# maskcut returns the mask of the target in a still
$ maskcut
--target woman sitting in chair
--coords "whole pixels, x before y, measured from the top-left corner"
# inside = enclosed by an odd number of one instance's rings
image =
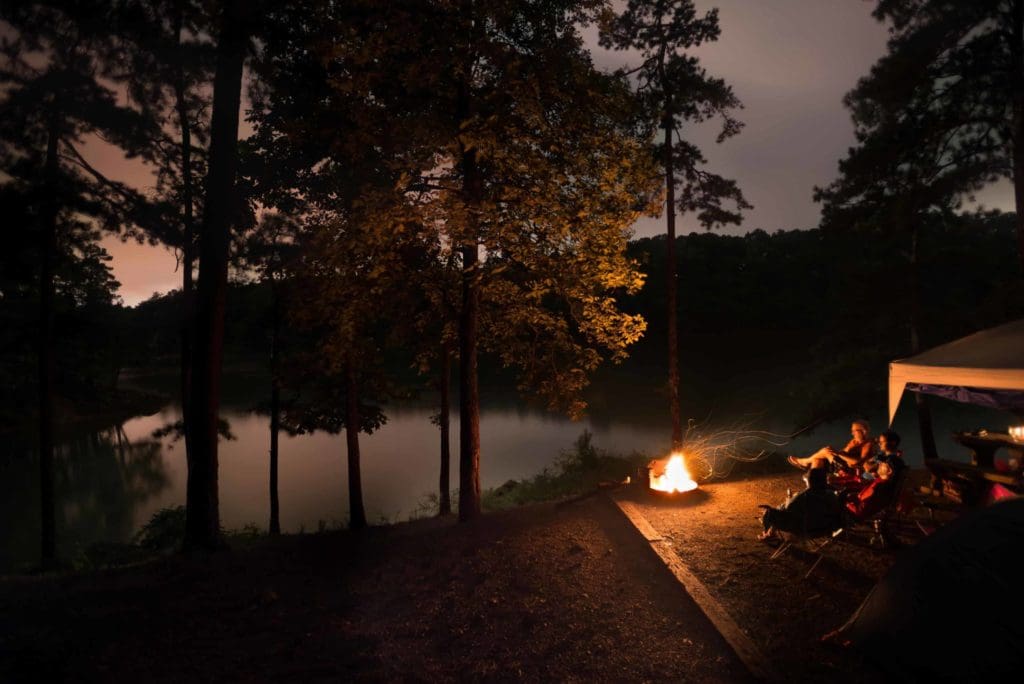
[[[870,426],[866,420],[860,419],[853,421],[850,428],[852,438],[842,450],[836,450],[829,446],[824,447],[810,456],[803,458],[788,456],[788,462],[798,468],[805,470],[809,468],[823,468],[829,463],[833,463],[842,469],[859,469],[875,454],[875,443],[869,438]]]

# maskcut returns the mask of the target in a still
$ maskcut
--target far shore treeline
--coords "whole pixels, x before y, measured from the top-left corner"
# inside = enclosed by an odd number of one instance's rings
[[[682,371],[687,394],[713,396],[737,363],[760,380],[747,388],[756,403],[769,404],[783,394],[792,399],[794,426],[801,421],[830,418],[883,405],[887,362],[910,354],[905,256],[899,244],[884,234],[867,237],[818,230],[754,232],[739,237],[696,232],[677,240],[679,320],[684,321]],[[124,391],[126,373],[164,373],[167,396],[174,396],[174,374],[178,363],[180,290],[154,296],[131,308],[117,303],[113,281],[104,288],[79,301],[63,298],[57,317],[59,395],[69,417],[85,418],[106,412],[124,413],[139,397]],[[1024,314],[1024,299],[1016,272],[1014,215],[990,213],[956,217],[926,233],[922,240],[922,344],[927,347]],[[645,286],[635,295],[622,297],[622,309],[643,316],[648,328],[622,365],[603,369],[595,382],[613,384],[620,376],[655,392],[663,392],[665,379],[664,237],[631,240],[627,251],[647,276]],[[229,288],[225,336],[226,364],[263,380],[270,375],[272,296],[269,284],[236,277]],[[2,396],[2,429],[30,429],[36,388],[31,368],[31,325],[3,327],[4,349],[21,349],[21,354],[5,356],[0,372],[12,390]],[[433,399],[438,389],[429,376],[420,375],[413,354],[392,348],[386,361],[394,384],[391,396],[366,397],[370,406],[390,401]],[[502,371],[500,359],[482,358],[482,374],[487,392],[514,392],[514,379]],[[3,320],[24,320],[31,317],[30,298],[0,300]],[[254,410],[267,403],[255,400]]]

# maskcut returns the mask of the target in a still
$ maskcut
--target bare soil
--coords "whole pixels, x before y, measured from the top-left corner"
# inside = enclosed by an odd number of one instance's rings
[[[740,661],[624,517],[603,494],[568,503],[539,505],[488,515],[468,525],[437,519],[376,528],[359,533],[332,533],[287,537],[208,557],[166,559],[135,567],[88,574],[0,579],[0,682],[60,681],[148,682],[211,681],[441,681],[462,680],[735,682],[749,679]],[[678,514],[680,541],[705,516],[664,510],[662,524]],[[753,521],[744,510],[742,527],[731,531],[739,537],[751,536]],[[724,501],[725,486],[713,489],[709,501]],[[700,548],[712,552],[717,546],[710,538]],[[723,566],[714,577],[730,576]]]

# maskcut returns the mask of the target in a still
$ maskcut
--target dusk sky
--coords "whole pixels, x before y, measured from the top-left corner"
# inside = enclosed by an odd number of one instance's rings
[[[841,98],[885,51],[886,28],[870,16],[874,3],[856,0],[697,0],[701,9],[720,8],[721,40],[700,49],[699,54],[710,74],[726,79],[745,106],[737,115],[746,125],[741,134],[718,146],[713,140],[718,128],[712,125],[684,133],[704,150],[710,170],[736,180],[754,208],[747,213],[742,226],[722,231],[735,234],[759,228],[768,230],[813,228],[819,220],[819,207],[812,202],[813,186],[826,184],[835,177],[838,162],[853,142],[852,125]],[[114,275],[121,283],[120,295],[131,306],[157,292],[166,292],[181,283],[174,256],[164,248],[122,242],[110,236],[103,243],[113,256]],[[151,183],[144,167],[124,161],[116,151],[98,144],[86,149],[91,160],[110,174],[143,187]],[[980,194],[979,203],[989,208],[1013,209],[1010,185],[1001,183]],[[630,60],[627,53],[607,52],[597,47],[596,30],[588,30],[587,36],[599,66],[613,69]],[[664,219],[644,219],[635,226],[638,237],[663,233]],[[701,229],[692,217],[684,215],[676,226],[681,235]]]

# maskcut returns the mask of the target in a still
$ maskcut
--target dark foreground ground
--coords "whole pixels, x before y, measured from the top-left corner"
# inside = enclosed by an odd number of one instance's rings
[[[726,643],[605,493],[570,502],[536,505],[488,515],[470,525],[434,519],[365,530],[286,537],[202,559],[173,558],[101,573],[0,579],[0,682],[81,681],[236,681],[249,682],[518,680],[539,681],[746,681],[750,677]],[[885,680],[857,651],[820,644],[820,636],[842,625],[896,558],[921,537],[904,520],[903,548],[878,550],[857,536],[833,547],[811,577],[803,578],[816,556],[796,548],[771,560],[774,548],[759,540],[758,503],[776,504],[803,485],[795,471],[707,485],[685,502],[669,502],[626,488],[612,495],[631,500],[771,662],[784,681],[868,682]]]
[[[171,559],[105,573],[0,580],[0,682],[80,681],[131,682],[227,681],[482,680],[581,681],[746,681],[748,675],[724,641],[610,501],[601,495],[570,503],[541,505],[490,515],[475,523],[460,526],[449,520],[424,521],[368,530],[363,534],[335,533],[289,537],[205,559]],[[719,532],[682,510],[676,523],[690,535],[711,535]],[[746,510],[743,528],[729,532],[743,538],[753,537],[753,512]],[[788,613],[773,621],[775,630],[786,633]],[[740,611],[737,620],[762,619],[758,612]],[[701,547],[713,553],[714,540]],[[761,625],[751,630],[763,638]]]

